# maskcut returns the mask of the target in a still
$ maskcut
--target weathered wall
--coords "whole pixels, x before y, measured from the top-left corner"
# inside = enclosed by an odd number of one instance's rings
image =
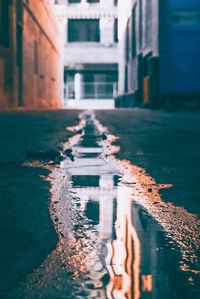
[[[131,8],[127,13],[123,26],[124,31],[120,30],[119,49],[120,56],[119,61],[119,97],[124,98],[131,95],[133,104],[146,105],[157,107],[168,102],[174,105],[184,102],[199,102],[200,86],[199,82],[200,72],[200,4],[199,0],[134,0],[127,0],[133,7],[132,14],[130,15]],[[132,22],[134,13],[134,9],[136,13],[135,24],[135,35],[130,29],[134,27]],[[133,56],[132,49],[132,44],[136,45],[136,50]],[[119,0],[120,5],[123,5],[123,0]],[[123,23],[119,18],[119,24]]]
[[[4,49],[1,45],[0,47],[0,108],[8,107],[12,107],[15,103],[13,93],[13,84],[14,86],[13,77],[13,61],[12,63],[13,58],[12,53],[9,49]]]
[[[138,68],[138,55],[140,54],[144,56],[148,55],[151,52],[153,56],[158,56],[158,0],[127,0],[127,6],[125,5],[123,0],[119,0],[119,45],[119,62],[120,66],[119,79],[119,95],[123,95],[125,93],[133,93],[137,91],[138,87],[138,80],[137,76]],[[136,41],[134,42],[135,48],[135,55],[132,55],[131,53],[133,45],[133,38]],[[135,30],[133,33],[133,13],[135,11]],[[125,88],[125,82],[127,79],[127,88]],[[123,13],[122,15],[121,10]]]
[[[10,43],[5,47],[0,45],[0,108],[15,108],[19,106],[30,108],[52,108],[60,107],[60,100],[61,96],[60,87],[60,58],[58,38],[59,34],[57,23],[50,4],[50,0],[42,0],[38,1],[32,0],[27,1],[17,0],[10,0],[9,11],[10,18],[8,24],[10,30],[9,35]],[[0,32],[4,36],[6,32]],[[0,0],[0,3],[5,1]]]
[[[23,76],[24,96],[23,98],[24,106],[43,107],[59,107],[60,96],[59,79],[59,62],[60,56],[57,47],[58,42],[57,38],[58,34],[58,29],[53,15],[49,7],[48,2],[44,0],[38,1],[33,0],[24,5],[23,28],[23,34],[24,38],[23,43],[24,50],[23,55],[23,70],[24,68]]]

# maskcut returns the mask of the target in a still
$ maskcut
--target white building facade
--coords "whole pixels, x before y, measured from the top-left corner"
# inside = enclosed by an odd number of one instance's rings
[[[64,83],[63,106],[67,108],[79,108],[83,109],[98,108],[114,108],[114,97],[117,93],[118,71],[118,17],[117,0],[55,0],[56,13],[62,25],[62,32],[64,47],[63,57],[64,71]]]

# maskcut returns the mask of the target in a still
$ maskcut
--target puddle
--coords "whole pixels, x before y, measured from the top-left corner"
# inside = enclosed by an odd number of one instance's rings
[[[70,128],[75,134],[64,146],[64,159],[52,175],[53,179],[51,213],[59,238],[57,248],[47,257],[42,266],[29,276],[21,289],[21,298],[38,298],[55,299],[60,298],[81,299],[85,298],[92,299],[143,299],[196,298],[197,287],[192,287],[193,277],[180,269],[181,253],[175,241],[166,236],[162,226],[144,208],[140,203],[133,199],[137,192],[141,192],[135,180],[125,179],[124,174],[115,160],[106,158],[109,153],[118,151],[116,147],[111,147],[114,136],[107,136],[95,119],[93,114],[85,112],[82,116],[80,127]],[[152,187],[147,189],[147,193],[154,194],[154,181]],[[160,202],[155,196],[155,201]],[[133,190],[133,184],[137,185]]]

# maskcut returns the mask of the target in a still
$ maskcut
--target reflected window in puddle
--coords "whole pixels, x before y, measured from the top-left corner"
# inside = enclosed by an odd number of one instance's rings
[[[85,213],[88,218],[93,221],[94,226],[95,225],[99,224],[99,202],[94,201],[90,200],[92,201],[89,201],[86,205]]]

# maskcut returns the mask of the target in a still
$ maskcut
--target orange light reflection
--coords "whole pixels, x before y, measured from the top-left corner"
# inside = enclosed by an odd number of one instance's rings
[[[110,281],[107,287],[107,295],[109,299],[137,299],[141,298],[141,292],[152,292],[152,275],[141,276],[140,261],[141,257],[140,242],[135,228],[132,220],[131,205],[132,200],[131,197],[131,189],[128,187],[121,186],[118,188],[117,205],[117,219],[115,227],[116,231],[117,239],[112,242],[108,247],[109,264],[108,269],[110,276]]]

